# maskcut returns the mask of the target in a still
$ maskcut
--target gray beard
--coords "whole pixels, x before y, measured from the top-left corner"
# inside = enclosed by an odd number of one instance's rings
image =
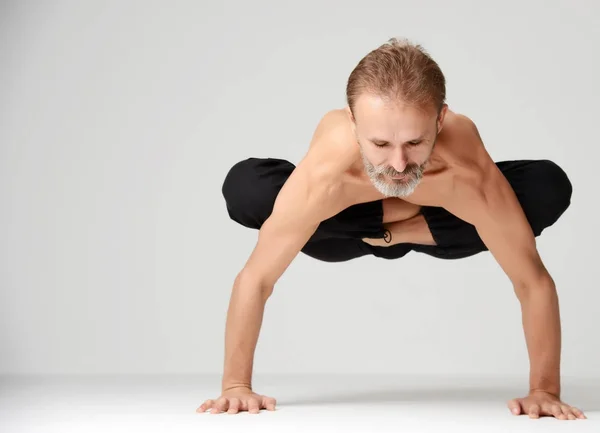
[[[367,160],[362,150],[362,146],[359,146],[363,162],[366,172],[375,188],[382,194],[387,197],[397,197],[399,198],[411,195],[419,184],[423,176],[424,167],[420,166],[408,173],[407,179],[397,180],[386,178],[385,175],[392,174],[395,173],[389,173],[389,169],[378,169]]]

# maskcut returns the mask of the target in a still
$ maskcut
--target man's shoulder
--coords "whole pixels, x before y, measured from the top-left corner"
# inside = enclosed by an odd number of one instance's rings
[[[456,112],[451,112],[449,110],[444,120],[444,129],[447,135],[451,136],[450,141],[458,141],[462,143],[468,143],[475,144],[476,142],[481,140],[477,127],[473,119],[465,114]]]
[[[345,110],[343,109],[332,109],[324,114],[320,119],[316,127],[311,140],[310,149],[318,145],[320,147],[327,146],[331,147],[345,143],[352,139],[352,133],[351,122]]]
[[[477,127],[472,118],[464,114],[453,112],[451,116],[447,116],[445,122],[443,144],[440,150],[441,159],[445,162],[446,168],[436,182],[436,186],[442,189],[436,196],[442,207],[453,206],[457,203],[465,203],[465,196],[472,200],[481,198],[485,189],[490,187],[490,183],[486,181],[489,177],[490,172],[494,172],[494,162],[488,152],[482,140]]]
[[[469,173],[475,173],[483,166],[488,167],[490,158],[482,139],[475,121],[470,117],[461,113],[453,112],[447,115],[444,122],[444,127],[442,132],[445,152],[445,157],[457,166]]]
[[[357,156],[355,148],[351,140],[351,129],[344,118],[345,114],[343,110],[332,110],[323,115],[313,135],[309,148],[296,167],[293,183],[297,184],[310,193],[313,203],[319,206],[321,213],[331,214],[342,210],[344,183],[348,176],[347,172],[349,168],[356,160]]]
[[[309,148],[305,156],[310,165],[325,176],[330,176],[335,177],[339,176],[354,162],[359,155],[358,145],[356,145],[349,118],[343,109],[334,109],[324,114],[318,124],[312,137]]]

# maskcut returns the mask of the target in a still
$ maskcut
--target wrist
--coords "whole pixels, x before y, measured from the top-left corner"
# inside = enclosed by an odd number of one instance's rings
[[[543,374],[535,373],[536,370],[534,370],[531,375],[529,383],[529,389],[530,393],[536,391],[545,392],[554,395],[559,396],[561,392],[561,387],[560,372],[557,371],[551,374],[547,373]]]
[[[552,389],[534,388],[530,388],[529,393],[529,395],[540,393],[550,394],[558,399],[560,399],[560,390]]]
[[[249,383],[229,382],[223,382],[222,385],[222,392],[225,392],[234,389],[245,389],[252,390],[252,385]]]

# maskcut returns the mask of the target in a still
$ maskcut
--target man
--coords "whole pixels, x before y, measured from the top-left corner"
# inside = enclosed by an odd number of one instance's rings
[[[222,190],[230,217],[242,225],[259,230],[257,245],[235,280],[227,316],[225,361],[221,398],[204,402],[196,411],[236,413],[243,409],[255,414],[261,409],[275,410],[275,399],[253,392],[251,381],[253,358],[265,306],[275,284],[299,251],[316,259],[331,262],[346,261],[369,254],[386,259],[397,259],[412,251],[444,259],[458,259],[489,250],[510,279],[522,307],[523,324],[531,365],[528,395],[507,402],[512,413],[568,419],[586,418],[582,412],[560,400],[560,358],[561,332],[558,300],[555,286],[536,249],[535,237],[557,220],[570,204],[572,186],[565,172],[550,160],[493,161],[487,152],[476,127],[468,117],[451,111],[445,102],[445,80],[441,70],[421,46],[393,38],[363,58],[351,73],[346,87],[348,107],[327,112],[317,127],[307,153],[297,166],[285,160],[273,158],[249,158],[234,165],[225,178]]]

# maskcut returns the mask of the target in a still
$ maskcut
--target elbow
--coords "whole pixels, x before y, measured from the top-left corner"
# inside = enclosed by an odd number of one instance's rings
[[[264,300],[265,301],[272,295],[274,286],[273,284],[268,284],[264,278],[262,278],[245,267],[243,270],[238,273],[235,280],[234,287],[242,290],[246,290],[255,291],[259,292]]]
[[[553,278],[546,272],[541,275],[526,280],[522,280],[518,282],[514,282],[513,285],[515,293],[519,301],[523,302],[528,300],[532,294],[547,293],[556,293],[556,288]]]

